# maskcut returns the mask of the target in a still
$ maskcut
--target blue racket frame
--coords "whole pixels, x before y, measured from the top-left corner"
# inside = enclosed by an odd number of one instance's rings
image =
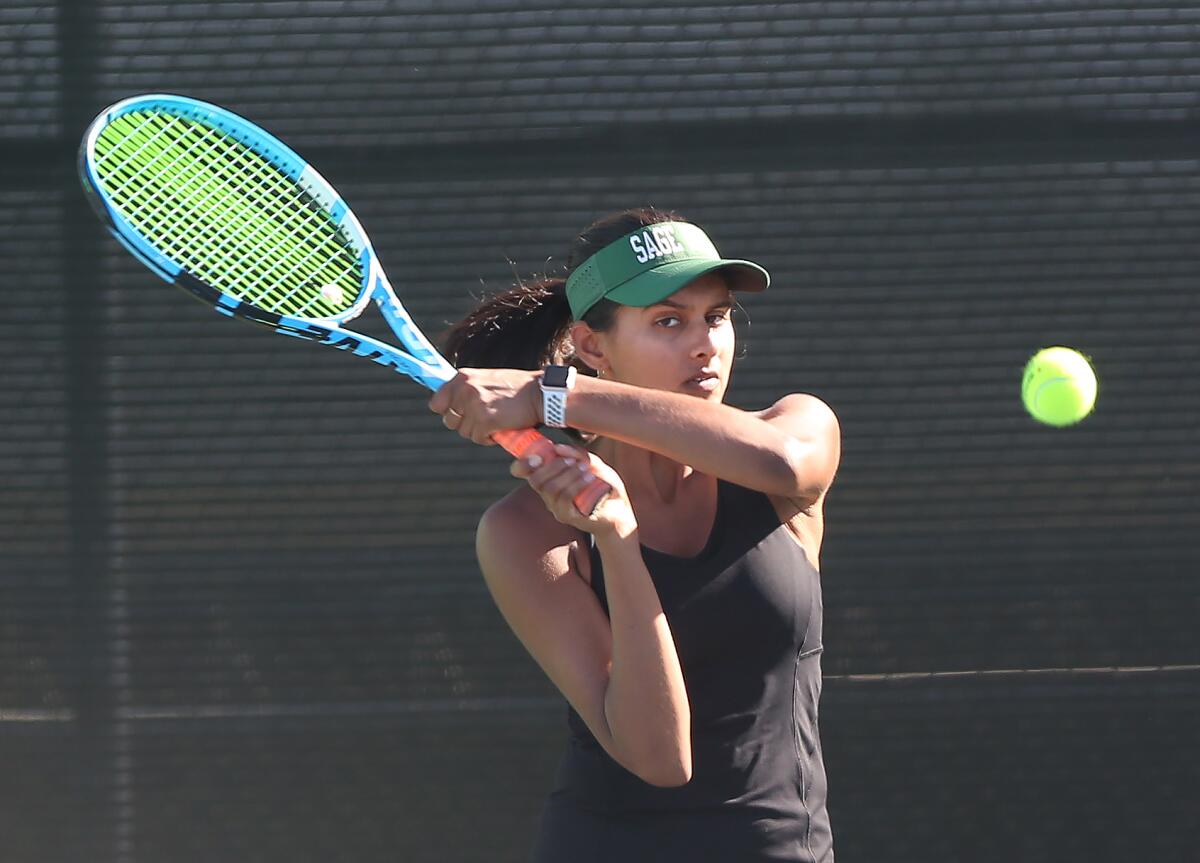
[[[223,315],[239,318],[269,327],[281,334],[312,341],[355,354],[406,375],[434,391],[458,373],[418,330],[385,276],[375,252],[359,222],[333,187],[292,149],[265,130],[227,110],[199,100],[171,94],[147,94],[122,100],[102,111],[89,126],[79,152],[78,172],[87,197],[108,230],[129,252],[163,280],[177,286]],[[327,209],[360,255],[363,275],[359,296],[347,311],[330,317],[304,318],[271,312],[230,296],[184,269],[183,265],[153,245],[116,207],[95,170],[95,143],[103,127],[126,113],[153,110],[197,120],[218,128],[242,142],[294,180]],[[406,350],[344,328],[340,325],[358,316],[372,300]]]

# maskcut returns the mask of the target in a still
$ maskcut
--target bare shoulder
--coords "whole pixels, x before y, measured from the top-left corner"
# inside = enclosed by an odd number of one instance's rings
[[[480,519],[476,535],[476,552],[485,575],[499,569],[488,564],[502,559],[517,564],[517,568],[530,572],[537,571],[544,577],[551,578],[571,572],[588,580],[587,555],[580,552],[586,545],[586,536],[576,529],[557,521],[532,489],[523,484],[490,506]]]
[[[825,435],[840,433],[840,428],[836,414],[829,405],[817,396],[807,393],[796,392],[784,395],[767,408],[756,413],[759,418],[771,422],[781,423],[791,429],[809,428]]]

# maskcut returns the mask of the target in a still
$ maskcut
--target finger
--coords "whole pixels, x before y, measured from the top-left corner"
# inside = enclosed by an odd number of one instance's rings
[[[581,481],[585,486],[597,480],[598,478],[592,469],[588,461],[584,460],[576,463],[576,467],[579,473],[579,477]]]
[[[534,456],[526,456],[514,459],[510,467],[510,472],[513,475],[523,479],[529,477],[542,463],[540,457]]]
[[[556,477],[568,470],[575,470],[574,466],[567,464],[565,459],[555,459],[535,469],[528,479],[529,483],[540,492]]]
[[[564,487],[559,491],[567,505],[573,505],[574,498],[578,492],[590,484],[595,479],[583,468],[577,463],[575,471],[564,479]]]
[[[487,429],[486,424],[466,418],[464,418],[463,424],[459,429],[459,433],[475,444],[485,446],[495,445],[495,442],[491,440],[490,433]]]
[[[452,430],[455,430],[459,428],[463,420],[463,416],[448,410],[442,417],[442,421],[445,427]]]
[[[588,450],[567,444],[556,444],[556,453],[563,458],[571,458],[575,460],[580,467],[582,472],[589,474],[593,479],[598,478],[598,475],[593,467],[593,456]]]
[[[588,461],[588,455],[587,451],[571,445],[558,443],[554,445],[554,449],[557,456],[564,458],[572,458],[576,461]]]
[[[578,467],[578,463],[574,459],[564,458],[557,463],[563,467],[554,477],[545,482],[542,488],[543,494],[552,497],[561,497],[567,491],[577,484],[583,475]]]
[[[429,407],[432,412],[442,414],[451,404],[453,395],[462,377],[461,372],[442,386],[435,392],[429,401]]]
[[[573,518],[582,514],[575,503],[575,499],[592,481],[581,472],[575,471],[573,476],[567,476],[560,479],[561,487],[557,489],[553,496],[548,498],[548,506],[561,521],[563,517]]]
[[[555,450],[560,458],[571,458],[580,466],[581,472],[587,474],[592,478],[598,478],[592,467],[592,454],[585,449],[581,449],[568,444],[555,444]]]
[[[485,432],[478,431],[478,427],[472,427],[472,430],[464,431],[459,430],[462,435],[474,444],[480,445],[487,440],[487,436]]]

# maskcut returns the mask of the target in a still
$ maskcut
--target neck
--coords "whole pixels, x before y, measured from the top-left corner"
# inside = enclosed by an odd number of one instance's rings
[[[645,449],[608,438],[601,438],[592,448],[600,458],[615,469],[621,478],[631,501],[644,501],[656,504],[672,504],[683,490],[684,481],[695,473],[692,467]]]

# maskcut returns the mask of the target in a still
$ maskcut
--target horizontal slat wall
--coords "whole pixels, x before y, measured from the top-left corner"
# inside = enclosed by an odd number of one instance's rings
[[[791,389],[817,392],[838,411],[846,440],[823,551],[828,683],[822,707],[836,845],[846,859],[1180,859],[1200,838],[1186,814],[1195,808],[1198,531],[1200,164],[1194,156],[1196,10],[1189,4],[1128,8],[1086,2],[737,4],[352,2],[104,3],[55,11],[11,4],[0,15],[3,174],[0,257],[11,310],[4,352],[0,585],[0,826],[11,860],[142,860],[523,859],[564,738],[563,703],[505,626],[477,574],[471,539],[481,509],[511,486],[502,454],[457,440],[425,408],[427,393],[377,366],[221,319],[144,272],[109,238],[70,236],[86,216],[69,173],[80,118],[139,90],[182,92],[242,110],[309,154],[355,207],[418,323],[433,334],[515,276],[561,267],[571,235],[601,213],[642,202],[676,208],[705,225],[724,252],[762,261],[775,278],[770,292],[746,299],[731,402],[756,409]],[[1073,344],[1093,356],[1102,380],[1097,414],[1067,432],[1041,428],[1022,414],[1016,390],[1026,356],[1048,343]],[[101,354],[87,394],[54,349],[70,332],[64,305],[93,270]],[[74,525],[104,552],[93,573],[69,571]],[[66,450],[71,416],[104,425],[86,456]],[[67,819],[86,806],[113,824]]]
[[[61,48],[55,4],[33,2],[29,0],[7,0],[0,8],[0,118],[0,142],[30,142],[45,141],[62,133],[59,111],[62,82],[61,67]]]
[[[890,859],[1053,860],[1170,858],[1194,829],[1189,827],[1197,769],[1191,730],[1200,719],[1200,671],[1167,673],[1040,673],[1005,679],[979,675],[827,679],[822,719],[831,798],[839,812],[838,855],[850,859],[874,858],[886,845]],[[553,774],[561,733],[561,717],[515,705],[500,715],[464,707],[455,713],[385,712],[372,716],[338,717],[348,729],[330,734],[328,716],[229,717],[223,721],[171,718],[145,719],[137,736],[137,760],[142,766],[136,803],[144,824],[138,845],[150,859],[201,861],[227,857],[316,861],[345,858],[348,847],[365,860],[520,859]],[[204,811],[218,829],[178,831],[198,811]],[[1073,828],[1039,829],[1039,821],[1053,813]],[[1121,740],[1123,745],[1097,746],[1097,740]],[[470,813],[471,830],[461,829],[464,813]],[[481,723],[490,729],[486,738],[475,733]]]
[[[552,777],[562,719],[558,713],[515,705],[504,711],[482,709],[386,711],[371,715],[314,714],[266,719],[150,720],[140,723],[133,755],[140,766],[137,795],[139,858],[187,863],[220,859],[320,861],[339,860],[521,860],[533,830],[546,786]],[[204,813],[213,829],[178,830],[198,813]]]
[[[67,383],[65,378],[62,276],[59,260],[63,252],[61,193],[7,188],[0,191],[0,265],[5,273],[6,314],[0,324],[0,377],[4,419],[0,427],[0,470],[4,478],[0,507],[0,657],[0,710],[69,710],[71,682],[67,673],[71,648],[69,595],[71,586],[65,549],[69,533],[67,465],[67,431],[64,419]]]
[[[78,724],[79,623],[83,610],[75,593],[68,551],[70,536],[66,362],[62,257],[65,252],[63,190],[57,188],[52,173],[0,167],[0,265],[6,309],[0,320],[0,544],[0,766],[0,831],[6,860],[70,860],[83,846],[79,820],[69,816],[80,811],[83,757]]]
[[[102,3],[99,14],[107,47],[99,79],[101,94],[173,87],[196,95],[215,94],[307,143],[352,144],[481,142],[574,136],[582,130],[660,122],[739,122],[786,118],[902,117],[1034,111],[1144,120],[1194,118],[1200,103],[1196,32],[1200,11],[1189,4],[1118,7],[1086,0],[999,3],[926,0],[901,5],[875,0],[813,4],[749,4],[572,0],[550,4],[491,0],[484,2],[397,4],[376,0],[288,2],[209,4]],[[288,106],[307,103],[302,116]]]
[[[988,674],[828,680],[822,707],[823,748],[830,785],[831,812],[843,814],[834,828],[838,859],[959,860],[1002,863],[1013,860],[1148,860],[1180,857],[1180,846],[1195,840],[1195,785],[1200,776],[1193,730],[1200,719],[1200,669],[1183,671],[1044,673],[992,678]]]

